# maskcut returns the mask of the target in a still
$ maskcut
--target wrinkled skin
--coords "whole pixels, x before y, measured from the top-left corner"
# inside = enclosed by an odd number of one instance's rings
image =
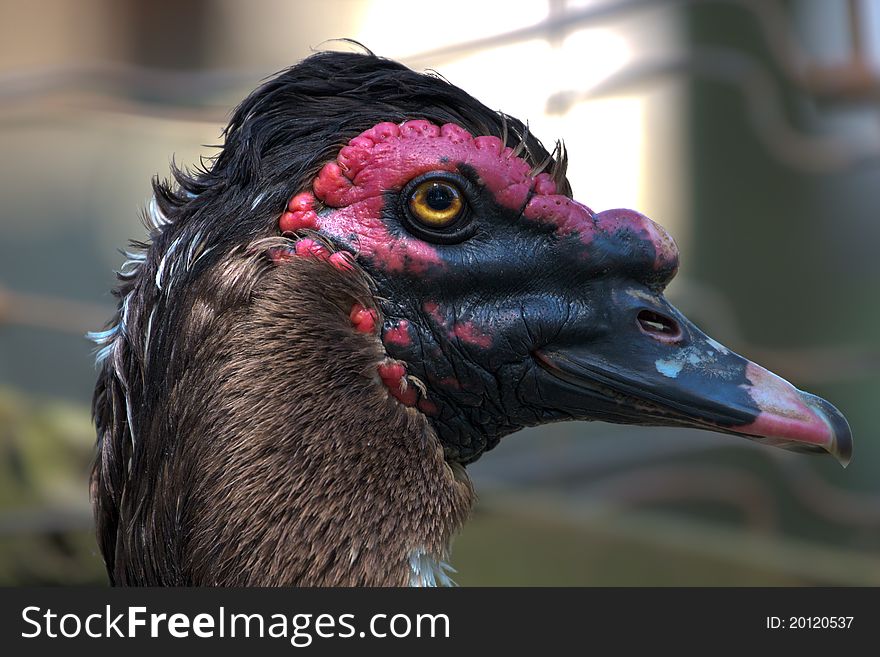
[[[546,173],[537,173],[496,137],[475,137],[456,125],[437,126],[422,120],[400,124],[381,123],[352,140],[318,175],[311,188],[295,196],[280,223],[284,233],[312,230],[338,248],[349,251],[374,279],[384,322],[380,331],[388,356],[405,364],[407,376],[419,379],[425,389],[391,390],[405,404],[415,406],[431,418],[450,460],[466,463],[475,460],[503,436],[522,427],[569,419],[697,427],[737,434],[794,449],[831,452],[846,465],[851,455],[851,434],[845,419],[830,403],[803,392],[709,338],[666,301],[662,291],[678,269],[678,250],[666,231],[646,217],[626,209],[598,213],[558,192],[563,185]],[[462,192],[467,214],[451,228],[430,230],[413,220],[407,209],[413,186],[423,180],[454,184]]]

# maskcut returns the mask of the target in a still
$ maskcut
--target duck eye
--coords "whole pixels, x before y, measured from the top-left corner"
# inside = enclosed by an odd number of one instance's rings
[[[452,183],[444,180],[427,180],[417,185],[410,194],[408,198],[408,208],[413,218],[427,227],[433,229],[444,228],[453,224],[462,214],[465,207],[462,193],[458,187]]]
[[[454,244],[463,242],[475,234],[478,224],[472,220],[471,203],[477,192],[474,185],[462,176],[454,172],[444,171],[430,171],[409,181],[403,188],[399,197],[400,220],[404,228],[413,235],[425,241],[440,244]]]

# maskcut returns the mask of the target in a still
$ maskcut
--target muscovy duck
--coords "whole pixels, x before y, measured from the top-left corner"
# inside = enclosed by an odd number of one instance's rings
[[[809,451],[827,451],[848,462],[852,437],[845,419],[832,405],[795,387],[709,338],[666,301],[662,292],[679,267],[677,246],[660,226],[633,210],[593,211],[572,198],[562,144],[548,152],[520,121],[489,108],[441,78],[368,54],[326,52],[314,55],[263,84],[235,110],[218,156],[193,172],[174,169],[172,182],[154,182],[149,243],[137,244],[120,272],[118,312],[109,329],[95,334],[101,366],[93,404],[99,447],[90,485],[99,540],[111,582],[120,585],[424,585],[449,583],[444,564],[451,539],[467,516],[475,497],[464,467],[520,428],[569,419],[697,427]]]

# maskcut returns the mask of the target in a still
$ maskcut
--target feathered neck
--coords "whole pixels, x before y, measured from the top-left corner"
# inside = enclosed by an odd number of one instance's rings
[[[442,565],[452,535],[463,524],[474,496],[463,468],[445,462],[442,447],[423,414],[391,397],[375,370],[386,355],[377,336],[354,331],[349,316],[353,303],[376,308],[367,278],[360,270],[341,271],[320,260],[302,257],[274,263],[265,255],[273,242],[264,240],[210,261],[201,272],[177,283],[172,304],[166,292],[157,293],[162,270],[136,272],[121,305],[127,318],[111,337],[94,405],[101,443],[93,477],[93,493],[100,541],[112,582],[127,585],[397,585],[442,583],[447,579]],[[189,260],[197,245],[180,243],[175,249]]]

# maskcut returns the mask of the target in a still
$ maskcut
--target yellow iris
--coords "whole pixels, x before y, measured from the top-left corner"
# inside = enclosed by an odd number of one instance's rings
[[[464,207],[464,204],[461,191],[453,184],[443,181],[434,180],[421,183],[412,193],[409,200],[409,208],[414,218],[429,227],[440,228],[450,225],[459,217]]]

